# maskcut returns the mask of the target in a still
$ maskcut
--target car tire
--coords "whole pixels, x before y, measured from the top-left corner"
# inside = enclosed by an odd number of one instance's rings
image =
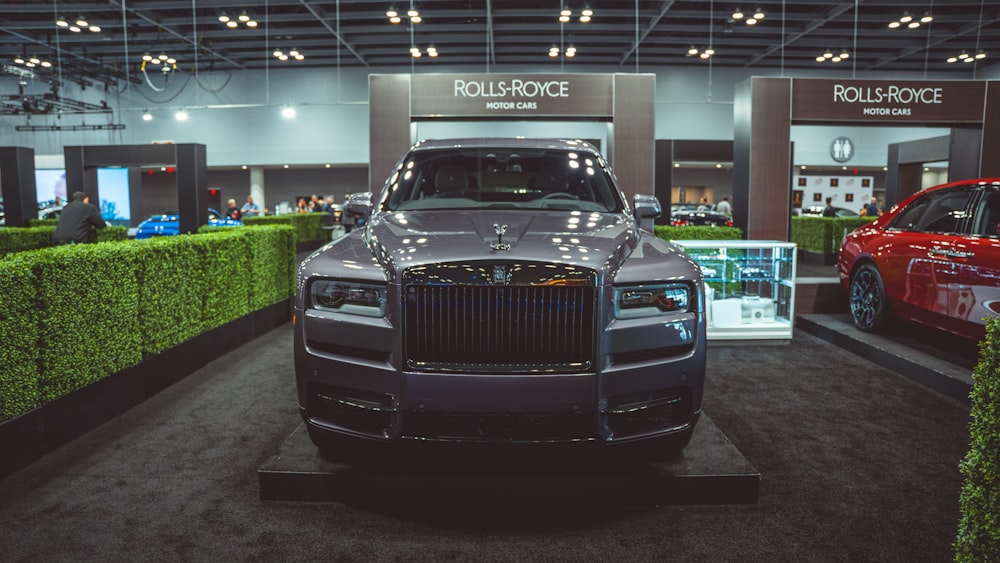
[[[883,326],[888,313],[884,284],[878,269],[872,263],[865,263],[858,267],[852,276],[849,291],[849,300],[850,310],[855,326],[862,331],[873,332],[880,330]]]

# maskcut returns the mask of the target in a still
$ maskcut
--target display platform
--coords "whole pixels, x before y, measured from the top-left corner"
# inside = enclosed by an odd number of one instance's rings
[[[322,457],[302,424],[282,443],[278,450],[259,470],[260,499],[264,500],[319,501],[385,500],[389,501],[438,502],[442,501],[520,503],[581,503],[606,502],[633,505],[754,504],[758,501],[760,474],[704,413],[687,448],[670,461],[658,463],[611,463],[587,464],[562,460],[536,464],[538,457],[507,456],[494,465],[460,457],[417,461],[395,457],[385,464],[358,466],[330,461]]]
[[[796,326],[801,329],[867,359],[951,398],[968,403],[972,382],[971,372],[977,358],[976,344],[932,329],[898,322],[893,329],[881,334],[863,332],[854,326],[849,314],[810,314],[797,316]]]

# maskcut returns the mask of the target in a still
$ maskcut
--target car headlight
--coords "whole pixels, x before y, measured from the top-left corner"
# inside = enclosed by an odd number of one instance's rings
[[[363,284],[354,282],[326,280],[317,280],[312,282],[310,291],[312,307],[320,310],[373,317],[385,317],[385,306],[386,288],[383,286]]]
[[[667,284],[631,287],[615,288],[615,317],[621,319],[654,316],[688,311],[692,289],[686,284]]]

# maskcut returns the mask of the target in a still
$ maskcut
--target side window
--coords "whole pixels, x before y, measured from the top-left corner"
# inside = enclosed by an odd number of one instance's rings
[[[909,231],[936,233],[958,233],[964,219],[968,216],[967,207],[973,190],[966,188],[957,188],[949,190],[931,193],[916,201],[893,222],[890,228]]]
[[[972,234],[981,236],[985,236],[995,238],[1000,238],[1000,190],[994,189],[987,189],[984,193],[977,210]]]

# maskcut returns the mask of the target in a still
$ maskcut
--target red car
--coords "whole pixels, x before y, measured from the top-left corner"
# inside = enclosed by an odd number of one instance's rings
[[[874,331],[885,325],[890,315],[938,328],[970,339],[981,340],[984,336],[985,318],[1000,314],[1000,178],[958,181],[925,189],[909,197],[873,222],[857,229],[846,237],[840,249],[837,267],[841,283],[848,289],[851,313],[855,324],[861,330]]]

